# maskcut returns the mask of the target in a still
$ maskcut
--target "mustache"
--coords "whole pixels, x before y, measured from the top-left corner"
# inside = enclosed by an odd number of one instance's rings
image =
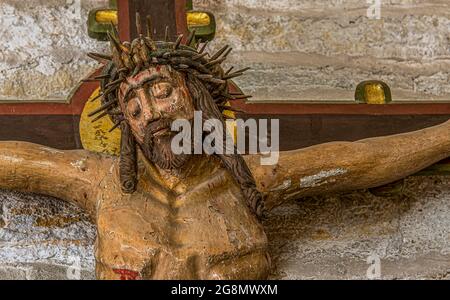
[[[170,130],[173,121],[169,119],[160,119],[160,120],[152,122],[153,123],[148,124],[146,128],[145,129],[145,136],[148,137],[153,137],[155,133],[163,129],[167,129],[166,128]]]
[[[171,126],[173,121],[170,119],[161,119],[147,125],[145,129],[145,134],[143,144],[139,145],[144,154],[149,160],[153,162],[160,167],[164,169],[180,168],[184,163],[187,160],[188,156],[183,154],[179,155],[175,155],[172,151],[170,145],[171,136],[169,135],[155,136],[154,134],[162,129],[168,128],[168,130],[171,130]]]

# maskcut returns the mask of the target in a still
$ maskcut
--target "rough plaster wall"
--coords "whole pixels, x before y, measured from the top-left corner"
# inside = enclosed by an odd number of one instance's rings
[[[256,99],[283,100],[295,99],[332,100],[336,99],[353,100],[355,87],[359,82],[370,79],[379,79],[388,83],[393,90],[393,100],[416,99],[450,100],[450,84],[449,76],[450,64],[450,2],[446,0],[406,0],[382,1],[381,20],[368,19],[367,12],[369,5],[366,0],[280,0],[276,1],[260,0],[194,0],[194,7],[204,8],[213,12],[217,18],[218,33],[213,45],[231,44],[235,52],[230,57],[232,62],[244,66],[250,65],[253,69],[249,75],[238,80],[246,92],[254,95]]]
[[[88,37],[86,21],[89,9],[105,5],[108,0],[91,0],[87,1],[75,0],[33,0],[29,1],[15,0],[0,0],[0,100],[66,100],[71,91],[81,79],[91,72],[97,63],[86,57],[86,52],[106,49],[105,44],[96,42]]]
[[[86,215],[78,208],[54,198],[16,192],[2,191],[0,195],[0,279],[50,279],[54,278],[63,279],[72,279],[80,269],[80,278],[89,279],[94,278],[93,244],[96,236],[96,229],[88,220]]]
[[[265,223],[270,244],[271,253],[274,264],[273,278],[294,279],[366,279],[369,265],[367,261],[370,256],[377,255],[381,261],[381,279],[450,279],[450,177],[410,177],[406,179],[403,194],[391,197],[376,197],[366,191],[357,191],[350,193],[300,199],[296,202],[276,208]]]

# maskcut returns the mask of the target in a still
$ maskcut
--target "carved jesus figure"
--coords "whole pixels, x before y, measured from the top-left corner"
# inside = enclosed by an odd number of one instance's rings
[[[259,221],[264,209],[268,210],[286,201],[314,194],[374,187],[392,182],[414,173],[450,155],[450,121],[437,126],[410,133],[368,139],[355,142],[334,142],[288,152],[281,152],[278,164],[271,166],[261,166],[259,155],[200,155],[174,154],[171,150],[171,141],[176,132],[171,131],[172,121],[179,119],[192,120],[195,111],[202,111],[203,117],[224,120],[221,114],[227,102],[245,96],[230,92],[228,81],[243,72],[224,72],[220,66],[230,51],[226,46],[211,57],[202,46],[199,50],[191,47],[192,34],[183,46],[181,35],[176,42],[154,41],[149,36],[142,35],[131,43],[121,42],[114,31],[110,36],[112,55],[90,54],[105,65],[103,74],[95,79],[101,80],[101,107],[92,113],[95,118],[110,117],[121,130],[121,155],[117,157],[82,150],[62,151],[24,142],[0,142],[0,188],[39,193],[56,197],[76,204],[88,212],[93,222],[97,224],[96,256],[96,274],[99,279],[263,279],[268,276],[271,265],[267,247],[267,238]],[[316,178],[315,183],[307,184],[310,178]]]

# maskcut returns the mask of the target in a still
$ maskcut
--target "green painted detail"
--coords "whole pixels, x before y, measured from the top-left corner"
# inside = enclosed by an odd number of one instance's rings
[[[209,25],[205,26],[188,26],[188,29],[191,33],[194,28],[196,32],[195,37],[195,43],[200,42],[211,41],[214,39],[216,31],[216,22],[214,14],[204,11],[197,11],[199,10],[192,11],[192,10],[189,12],[195,12],[208,14],[210,21]]]
[[[117,9],[117,0],[109,0],[109,8],[116,9]]]
[[[107,32],[112,30],[111,25],[109,24],[104,23],[100,23],[96,21],[96,13],[99,11],[104,10],[106,9],[96,9],[89,11],[88,22],[87,20],[88,30],[88,36],[94,39],[101,41],[108,41]]]
[[[89,11],[88,22],[87,20],[88,33],[89,37],[101,41],[108,41],[107,32],[111,30],[111,25],[107,23],[101,23],[96,20],[96,12],[104,10],[117,10],[117,3],[115,0],[111,0],[109,8],[96,9]],[[188,9],[189,12],[195,12],[207,14],[209,18],[210,22],[208,25],[194,26],[188,26],[188,31],[192,32],[195,28],[196,33],[193,45],[200,42],[210,41],[214,39],[216,31],[216,23],[215,19],[214,14],[204,11],[193,11],[192,9]],[[188,1],[188,8],[192,8],[192,1]]]
[[[355,101],[359,103],[367,103],[366,94],[366,86],[375,85],[381,85],[382,88],[384,92],[384,103],[388,103],[392,101],[392,96],[390,87],[384,82],[383,81],[375,80],[367,80],[369,81],[364,81],[358,84],[358,85],[355,91]]]
[[[187,0],[186,3],[186,11],[194,10],[193,9],[193,4],[192,0]]]

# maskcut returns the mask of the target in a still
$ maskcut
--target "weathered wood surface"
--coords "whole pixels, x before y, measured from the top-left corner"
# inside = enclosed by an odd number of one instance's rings
[[[260,166],[260,155],[245,156],[260,190],[270,195],[267,203],[269,208],[290,199],[321,193],[359,189],[379,186],[400,179],[417,172],[432,164],[450,156],[450,120],[440,125],[412,132],[390,136],[373,138],[352,142],[333,142],[291,151],[281,152],[278,164],[271,166]],[[42,193],[83,204],[84,209],[94,204],[87,205],[83,194],[92,194],[108,170],[108,164],[114,163],[114,158],[82,150],[63,151],[25,142],[0,142],[0,161],[2,182],[0,188]]]
[[[81,150],[61,151],[23,142],[0,142],[0,188],[36,192],[57,197],[74,203],[86,210],[97,224],[98,232],[96,247],[97,278],[120,278],[121,272],[134,272],[136,278],[228,278],[233,279],[266,278],[269,274],[268,243],[262,227],[253,216],[248,213],[238,187],[216,161],[205,159],[192,162],[183,180],[163,174],[141,159],[139,188],[133,195],[121,194],[118,176],[117,159]],[[246,157],[254,175],[259,189],[267,195],[267,205],[269,209],[282,203],[302,196],[372,187],[400,179],[450,155],[450,120],[440,125],[410,133],[351,142],[335,142],[283,153],[277,166],[267,167],[259,166],[259,156]]]
[[[251,156],[246,158],[249,165],[252,170],[260,190],[268,194],[267,203],[269,209],[286,201],[305,196],[341,191],[346,191],[374,187],[389,183],[415,173],[432,164],[450,156],[450,120],[440,125],[413,132],[383,137],[379,137],[362,140],[355,142],[335,142],[318,145],[298,150],[281,153],[279,163],[273,166],[260,166],[259,156]]]

